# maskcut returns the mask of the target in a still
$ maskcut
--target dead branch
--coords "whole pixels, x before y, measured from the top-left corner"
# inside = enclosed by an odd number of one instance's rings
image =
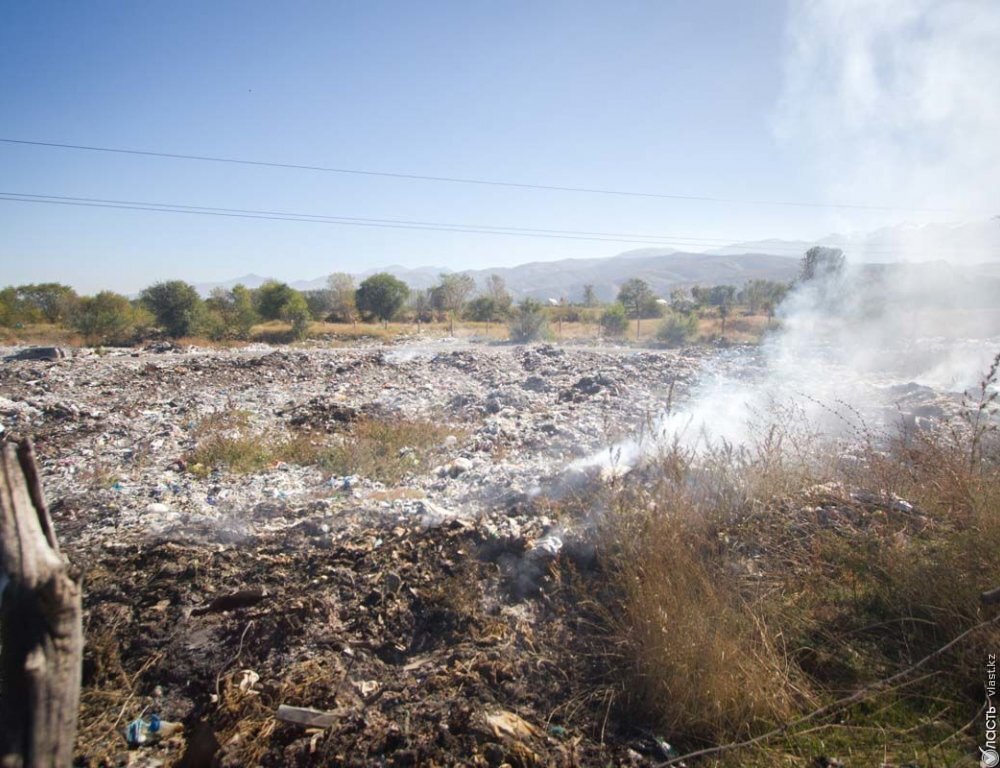
[[[31,444],[27,440],[16,447],[8,443],[0,447],[0,764],[1,768],[68,767],[72,763],[80,692],[82,647],[81,592],[80,581],[69,574],[67,562],[62,558],[44,499]]]

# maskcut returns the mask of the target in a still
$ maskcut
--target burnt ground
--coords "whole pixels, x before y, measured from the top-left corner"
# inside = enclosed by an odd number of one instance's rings
[[[661,757],[655,741],[615,720],[607,705],[589,695],[587,653],[578,630],[587,613],[566,586],[576,570],[591,568],[593,557],[573,534],[589,523],[562,515],[562,498],[590,494],[592,478],[566,467],[650,422],[671,397],[681,397],[710,351],[691,353],[425,343],[376,349],[111,351],[49,362],[9,361],[0,364],[0,416],[6,436],[33,436],[58,537],[84,583],[86,654],[78,752],[81,764],[201,765],[613,765],[652,762]],[[252,434],[348,434],[356,418],[419,419],[453,431],[420,466],[393,483],[280,460],[252,473],[192,468],[189,460],[206,417],[236,411],[248,413]],[[129,722],[154,715],[184,729],[158,743],[127,751],[123,731]],[[277,718],[280,704],[324,712],[323,728],[311,728]]]

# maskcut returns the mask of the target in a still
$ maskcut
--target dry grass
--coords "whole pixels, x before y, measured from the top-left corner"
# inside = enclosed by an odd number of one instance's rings
[[[235,669],[219,681],[220,694],[219,707],[222,720],[226,725],[219,734],[219,740],[226,748],[226,754],[240,765],[260,765],[262,759],[273,747],[271,736],[280,725],[275,716],[278,706],[284,704],[330,709],[342,704],[336,697],[337,690],[348,693],[351,686],[344,685],[346,672],[337,659],[307,659],[291,664],[285,671],[280,680],[261,682],[252,686],[239,686],[244,677],[243,670]]]
[[[267,433],[253,427],[250,412],[238,408],[213,413],[201,419],[191,431],[196,446],[185,456],[190,472],[203,477],[214,470],[225,470],[240,474],[247,474],[264,470],[281,462],[304,465],[319,464],[326,446],[311,435],[296,433]]]
[[[820,754],[851,754],[858,765],[905,762],[952,764],[972,746],[968,725],[982,705],[983,666],[988,653],[996,653],[997,638],[984,630],[971,634],[947,654],[885,690],[878,682],[901,672],[998,612],[980,605],[978,594],[996,585],[995,564],[1000,545],[1000,451],[993,422],[971,418],[964,428],[891,437],[873,435],[859,462],[818,461],[793,449],[799,437],[767,431],[752,448],[697,456],[672,447],[610,488],[599,538],[602,543],[600,579],[585,580],[584,596],[598,606],[598,689],[612,692],[629,720],[691,748],[753,737],[860,691],[859,698],[804,726],[783,733],[721,765],[804,765]]]
[[[0,327],[0,344],[24,344],[51,345],[71,347],[81,347],[84,342],[83,338],[73,330],[59,325],[51,324],[29,324],[20,328]]]
[[[766,332],[775,325],[764,315],[745,315],[740,312],[734,312],[727,318],[725,326],[725,334],[722,333],[722,321],[716,312],[707,311],[700,314],[698,321],[698,339],[702,341],[721,339],[731,343],[744,343],[751,344],[758,343]]]
[[[768,472],[760,472],[748,455],[741,457],[742,471],[733,473],[727,461],[696,465],[694,456],[674,446],[612,490],[600,532],[609,581],[600,586],[601,622],[607,632],[605,661],[622,712],[656,732],[696,742],[749,735],[774,722],[790,717],[802,703],[813,701],[796,670],[788,664],[781,636],[765,623],[762,608],[744,594],[741,575],[728,560],[721,530],[763,485],[775,482]],[[731,474],[741,476],[743,485],[733,486]]]
[[[433,338],[454,337],[507,341],[509,336],[506,322],[487,323],[470,321],[456,321],[453,335],[447,322],[421,323],[393,322],[384,327],[381,323],[342,323],[310,322],[306,338],[336,344],[349,344],[369,342],[390,342],[399,338],[417,335]],[[735,313],[728,318],[724,338],[721,333],[721,321],[715,312],[705,311],[699,318],[697,342],[707,342],[722,338],[733,343],[757,343],[770,326],[765,316],[747,316]],[[174,340],[178,345],[217,349],[238,348],[252,342],[279,344],[295,344],[290,324],[282,321],[270,321],[253,326],[248,341],[232,340],[213,340],[203,336],[190,336]],[[56,325],[38,324],[18,329],[0,328],[0,344],[46,344],[76,347],[83,346],[85,340],[73,330]],[[601,309],[572,308],[581,320],[559,322],[559,309],[546,308],[555,341],[578,341],[599,340],[603,338],[598,320]],[[636,336],[635,322],[631,320],[625,336],[612,341],[625,341],[642,344],[657,344],[656,333],[661,321],[656,318],[642,320],[640,334]]]
[[[638,517],[627,511],[624,518],[610,520],[617,538],[611,539],[621,566],[613,572],[622,610],[613,617],[612,631],[617,638],[618,663],[627,671],[620,702],[629,715],[645,721],[658,732],[677,738],[713,740],[745,736],[765,725],[788,717],[795,711],[796,687],[781,649],[780,638],[764,624],[752,605],[743,602],[733,578],[713,556],[715,548],[704,533],[674,515],[653,510]]]
[[[446,425],[430,421],[399,419],[389,420],[369,418],[359,420],[352,425],[351,431],[341,444],[331,446],[322,456],[320,463],[326,469],[338,475],[360,475],[387,483],[397,483],[409,474],[419,474],[430,468],[435,460],[441,457],[443,441],[450,435],[458,437],[462,433]]]
[[[237,409],[217,412],[204,417],[191,431],[196,446],[185,457],[190,472],[203,477],[216,469],[242,474],[258,472],[282,463],[319,467],[336,475],[360,475],[386,483],[397,483],[408,475],[424,472],[444,453],[443,442],[450,435],[461,436],[462,432],[443,424],[419,419],[390,419],[372,418],[360,419],[349,427],[347,432],[330,436],[298,431],[265,432],[252,426],[250,412]]]

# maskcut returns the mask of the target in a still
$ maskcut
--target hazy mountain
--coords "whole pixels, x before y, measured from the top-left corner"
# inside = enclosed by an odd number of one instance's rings
[[[746,253],[734,256],[680,252],[666,249],[640,249],[604,259],[575,259],[550,262],[536,262],[513,267],[467,271],[480,285],[492,274],[499,274],[506,282],[509,290],[516,296],[530,296],[543,299],[564,297],[570,300],[577,300],[582,297],[584,285],[593,285],[597,296],[603,300],[613,299],[622,283],[632,277],[644,279],[657,294],[667,295],[673,287],[700,284],[728,284],[741,285],[749,279],[791,280],[798,270],[798,259],[772,255]]]
[[[252,273],[240,277],[218,282],[210,282],[195,284],[194,287],[203,297],[207,297],[214,289],[219,288],[226,290],[233,288],[236,284],[241,284],[250,289],[254,289],[259,287],[271,278],[260,276]]]
[[[580,299],[585,285],[593,285],[598,298],[612,300],[623,282],[633,276],[644,280],[662,297],[678,286],[729,284],[739,286],[751,279],[790,280],[796,276],[802,254],[816,244],[841,248],[852,263],[890,264],[900,262],[959,265],[967,276],[1000,276],[1000,216],[986,220],[959,224],[900,225],[854,235],[833,234],[814,242],[775,239],[738,243],[700,254],[665,248],[640,248],[606,258],[568,259],[466,271],[481,286],[492,273],[502,276],[514,297]],[[413,289],[428,288],[437,282],[440,275],[451,270],[430,266],[411,268],[395,265],[354,274],[357,283],[376,272],[388,271],[406,282]],[[229,288],[239,282],[253,289],[268,279],[252,274],[228,281],[195,285],[204,296],[216,287]],[[299,290],[315,290],[326,286],[327,275],[290,283]]]
[[[491,274],[497,274],[504,278],[511,293],[517,297],[530,296],[542,299],[563,297],[578,301],[586,284],[593,285],[597,296],[605,301],[613,299],[620,285],[629,278],[636,277],[647,281],[656,293],[667,295],[672,287],[722,283],[740,285],[751,279],[791,280],[798,270],[798,258],[750,253],[735,255],[720,255],[678,252],[670,249],[645,248],[626,252],[610,258],[580,259],[528,263],[517,266],[464,271],[482,286]],[[396,265],[355,274],[356,283],[377,272],[390,272],[407,283],[413,289],[428,288],[436,283],[440,275],[450,270],[434,267],[407,268]],[[240,278],[221,282],[197,284],[196,289],[205,297],[217,286],[228,289],[239,282],[253,289],[269,279],[256,275],[246,275]],[[325,287],[327,275],[315,279],[291,282],[291,286],[299,290],[313,290]]]
[[[988,219],[962,223],[916,225],[904,224],[882,228],[868,232],[849,234],[832,234],[812,243],[806,241],[773,239],[736,243],[708,252],[719,255],[759,252],[787,255],[800,255],[813,244],[841,248],[850,260],[857,261],[886,263],[899,261],[924,262],[943,260],[962,265],[976,265],[1000,259],[1000,216]]]

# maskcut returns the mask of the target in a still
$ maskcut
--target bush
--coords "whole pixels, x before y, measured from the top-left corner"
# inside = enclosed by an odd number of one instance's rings
[[[550,338],[551,334],[547,316],[541,303],[531,298],[525,298],[517,307],[508,325],[511,340],[518,343],[522,343]]]
[[[282,314],[283,319],[291,323],[292,327],[292,335],[297,340],[302,340],[306,338],[311,318],[311,313],[306,300],[301,293],[296,291],[291,296],[283,309]]]
[[[662,322],[657,331],[657,339],[666,345],[672,347],[680,346],[690,341],[695,335],[697,331],[697,318],[692,314],[672,313]]]
[[[600,317],[600,325],[606,335],[616,337],[624,336],[628,329],[628,319],[625,307],[622,303],[615,303],[607,307]]]
[[[240,283],[228,291],[221,288],[214,289],[211,296],[205,303],[207,311],[204,321],[205,332],[215,341],[227,338],[247,339],[258,317],[253,306],[252,292]]]
[[[296,291],[286,284],[278,281],[270,280],[261,285],[254,293],[254,299],[255,309],[263,320],[275,320],[282,319],[282,313]]]
[[[410,291],[406,283],[388,273],[378,273],[364,280],[360,285],[356,293],[356,305],[358,310],[369,317],[376,318],[386,323],[403,307],[409,295]]]
[[[183,281],[175,280],[155,284],[142,291],[140,298],[141,303],[153,313],[158,324],[166,334],[174,338],[192,335],[198,329],[204,309],[201,299],[194,287]]]
[[[88,344],[127,344],[135,342],[151,327],[154,321],[152,315],[141,306],[134,306],[125,296],[109,291],[103,291],[92,297],[85,297],[80,300],[72,318],[72,326],[82,335]]]

